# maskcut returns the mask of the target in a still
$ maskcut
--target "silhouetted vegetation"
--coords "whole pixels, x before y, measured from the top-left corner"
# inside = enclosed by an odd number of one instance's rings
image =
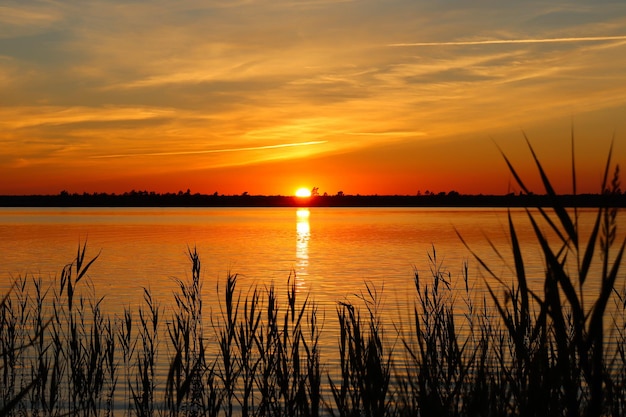
[[[455,191],[414,195],[350,195],[340,192],[335,195],[315,195],[310,197],[250,195],[246,192],[240,195],[194,194],[186,192],[160,194],[152,192],[132,192],[121,194],[93,193],[73,194],[65,192],[55,195],[0,196],[0,207],[549,207],[554,203],[567,207],[600,207],[605,206],[626,207],[626,194],[619,193],[609,194],[560,195],[554,196],[525,193],[501,195],[462,195]]]

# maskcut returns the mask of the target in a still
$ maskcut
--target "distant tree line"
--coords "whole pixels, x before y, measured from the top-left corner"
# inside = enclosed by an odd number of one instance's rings
[[[314,193],[308,198],[289,196],[281,196],[251,195],[247,192],[237,195],[209,194],[193,193],[189,190],[175,193],[161,193],[133,190],[122,194],[108,193],[71,193],[63,191],[56,195],[0,196],[0,206],[7,207],[181,207],[529,207],[548,206],[555,201],[546,195],[532,194],[480,195],[464,195],[455,191],[409,195],[349,195],[340,191],[334,195]],[[605,206],[626,207],[626,193],[610,194],[561,195],[557,197],[562,205],[572,207],[601,207]]]

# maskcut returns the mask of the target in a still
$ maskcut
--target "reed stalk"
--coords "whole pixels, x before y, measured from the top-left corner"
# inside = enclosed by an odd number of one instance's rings
[[[339,382],[334,381],[329,374],[328,378],[334,402],[334,407],[328,410],[330,414],[343,417],[352,416],[378,416],[385,415],[389,412],[391,399],[389,388],[391,377],[391,361],[393,354],[392,350],[384,346],[383,327],[381,323],[378,310],[380,301],[380,296],[372,285],[366,284],[366,291],[359,297],[365,304],[368,315],[366,323],[361,317],[360,309],[349,302],[341,302],[337,308],[337,313],[340,329],[339,353],[341,377]]]

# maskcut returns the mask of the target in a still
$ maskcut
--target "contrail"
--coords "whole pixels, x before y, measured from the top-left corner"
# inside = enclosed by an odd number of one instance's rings
[[[306,146],[322,144],[328,141],[309,141],[307,142],[290,143],[282,144],[251,147],[228,148],[192,151],[168,152],[138,153],[124,154],[99,155],[89,157],[91,158],[120,158],[142,156],[170,156],[181,155],[204,154],[218,153],[235,152],[245,151],[264,150],[291,147]]]
[[[580,37],[560,38],[530,39],[515,39],[471,41],[430,42],[400,43],[390,44],[387,46],[396,47],[427,46],[455,46],[478,45],[505,44],[522,44],[545,43],[583,42],[593,42],[619,40],[626,40],[626,35],[621,35],[617,36]]]

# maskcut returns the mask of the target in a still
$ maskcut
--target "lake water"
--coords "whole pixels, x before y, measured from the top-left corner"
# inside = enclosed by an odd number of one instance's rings
[[[434,250],[438,260],[456,278],[460,279],[464,262],[469,261],[470,280],[478,278],[477,264],[456,233],[458,231],[478,255],[496,264],[496,270],[503,271],[487,239],[506,254],[510,252],[508,240],[506,210],[499,209],[329,208],[298,209],[294,208],[30,208],[24,209],[0,208],[0,274],[4,275],[3,285],[8,285],[11,276],[34,275],[46,278],[58,276],[63,266],[72,261],[79,243],[87,242],[87,257],[100,256],[89,270],[97,295],[105,297],[105,304],[117,311],[140,300],[143,287],[150,288],[157,299],[168,300],[176,285],[171,277],[184,278],[190,274],[190,263],[186,255],[189,247],[195,247],[201,257],[205,291],[210,294],[229,272],[237,273],[242,287],[274,284],[278,287],[286,283],[289,276],[294,274],[298,288],[311,294],[319,305],[334,305],[364,288],[366,282],[383,289],[389,302],[412,293],[414,268],[427,276],[429,269],[428,254]],[[543,264],[523,211],[515,210],[514,217],[521,224],[519,231],[531,270],[543,271]]]
[[[264,289],[274,284],[282,310],[286,308],[288,279],[295,283],[301,301],[306,294],[318,306],[323,325],[320,341],[323,362],[328,373],[337,360],[338,323],[336,311],[339,302],[362,303],[359,297],[370,289],[377,293],[382,319],[393,339],[393,326],[401,327],[410,320],[416,297],[414,278],[416,270],[423,286],[432,281],[432,271],[443,271],[453,288],[459,290],[457,314],[463,314],[465,281],[463,271],[467,268],[467,282],[473,298],[489,297],[485,290],[487,282],[500,295],[502,286],[486,274],[459,236],[506,283],[515,282],[506,209],[449,208],[76,208],[0,208],[0,289],[5,293],[16,277],[40,277],[52,286],[64,266],[75,258],[78,245],[87,242],[87,258],[99,257],[90,268],[87,280],[95,292],[94,300],[104,296],[102,304],[105,315],[121,317],[125,308],[135,311],[142,303],[144,287],[161,306],[166,321],[170,319],[177,287],[175,278],[186,280],[191,276],[191,264],[187,255],[190,248],[195,248],[200,256],[203,282],[203,308],[205,320],[220,312],[221,294],[228,273],[238,275],[238,288],[244,298],[255,285]],[[511,211],[523,252],[525,269],[531,285],[541,293],[545,265],[525,209]],[[580,211],[579,224],[583,235],[588,234],[595,218],[593,210]],[[584,289],[592,294],[598,287],[596,266]],[[167,363],[159,363],[161,377],[167,373]],[[545,222],[539,222],[546,233],[550,229]],[[620,277],[617,285],[622,288],[625,281]],[[623,233],[619,231],[617,241],[621,241]],[[549,233],[553,244],[558,241]]]
[[[281,292],[292,275],[300,292],[307,293],[326,313],[326,317],[334,317],[336,302],[350,300],[366,289],[366,283],[383,293],[382,299],[388,310],[409,311],[415,298],[414,272],[418,271],[423,280],[431,276],[429,256],[436,255],[438,266],[451,273],[453,286],[464,286],[462,272],[467,262],[469,282],[479,296],[484,289],[485,275],[458,235],[507,283],[514,278],[506,209],[448,208],[85,208],[1,208],[0,215],[0,272],[5,290],[15,277],[29,275],[51,278],[58,277],[64,265],[73,260],[78,245],[87,242],[87,258],[100,255],[90,269],[89,276],[98,297],[105,296],[103,304],[109,312],[119,314],[125,306],[133,307],[142,300],[143,287],[150,289],[155,299],[165,306],[172,301],[176,285],[174,278],[186,279],[191,273],[188,248],[196,248],[201,258],[205,307],[210,311],[217,309],[216,285],[223,282],[229,272],[238,274],[239,288],[245,292],[254,285],[263,286],[275,285]],[[526,269],[531,281],[541,283],[544,275],[544,264],[525,210],[515,209],[512,214],[523,250]],[[594,219],[594,210],[581,212],[580,222],[582,230],[588,230]],[[493,248],[497,248],[506,261],[499,258]]]
[[[187,256],[188,248],[196,248],[201,258],[204,289],[208,298],[229,272],[238,274],[241,287],[273,285],[281,288],[293,274],[300,290],[309,293],[319,305],[331,306],[364,289],[366,282],[382,290],[387,303],[402,303],[413,294],[414,269],[424,276],[430,276],[429,254],[435,254],[442,267],[450,272],[455,282],[461,281],[465,261],[469,267],[469,279],[479,289],[483,280],[478,264],[459,238],[459,233],[474,252],[484,259],[492,269],[506,279],[512,278],[512,262],[502,263],[489,242],[505,257],[510,257],[507,209],[398,208],[31,208],[1,208],[0,213],[0,270],[5,288],[13,277],[31,275],[52,278],[59,275],[64,265],[73,260],[78,245],[87,242],[87,258],[100,255],[89,271],[97,296],[105,296],[105,304],[114,311],[139,302],[143,288],[149,288],[157,299],[167,302],[176,288],[173,277],[184,279],[190,275],[190,263]],[[524,210],[518,209],[511,211],[524,252],[527,271],[540,282],[543,276],[544,266],[540,251]],[[594,211],[583,211],[580,218],[582,229],[589,229],[594,217]]]

